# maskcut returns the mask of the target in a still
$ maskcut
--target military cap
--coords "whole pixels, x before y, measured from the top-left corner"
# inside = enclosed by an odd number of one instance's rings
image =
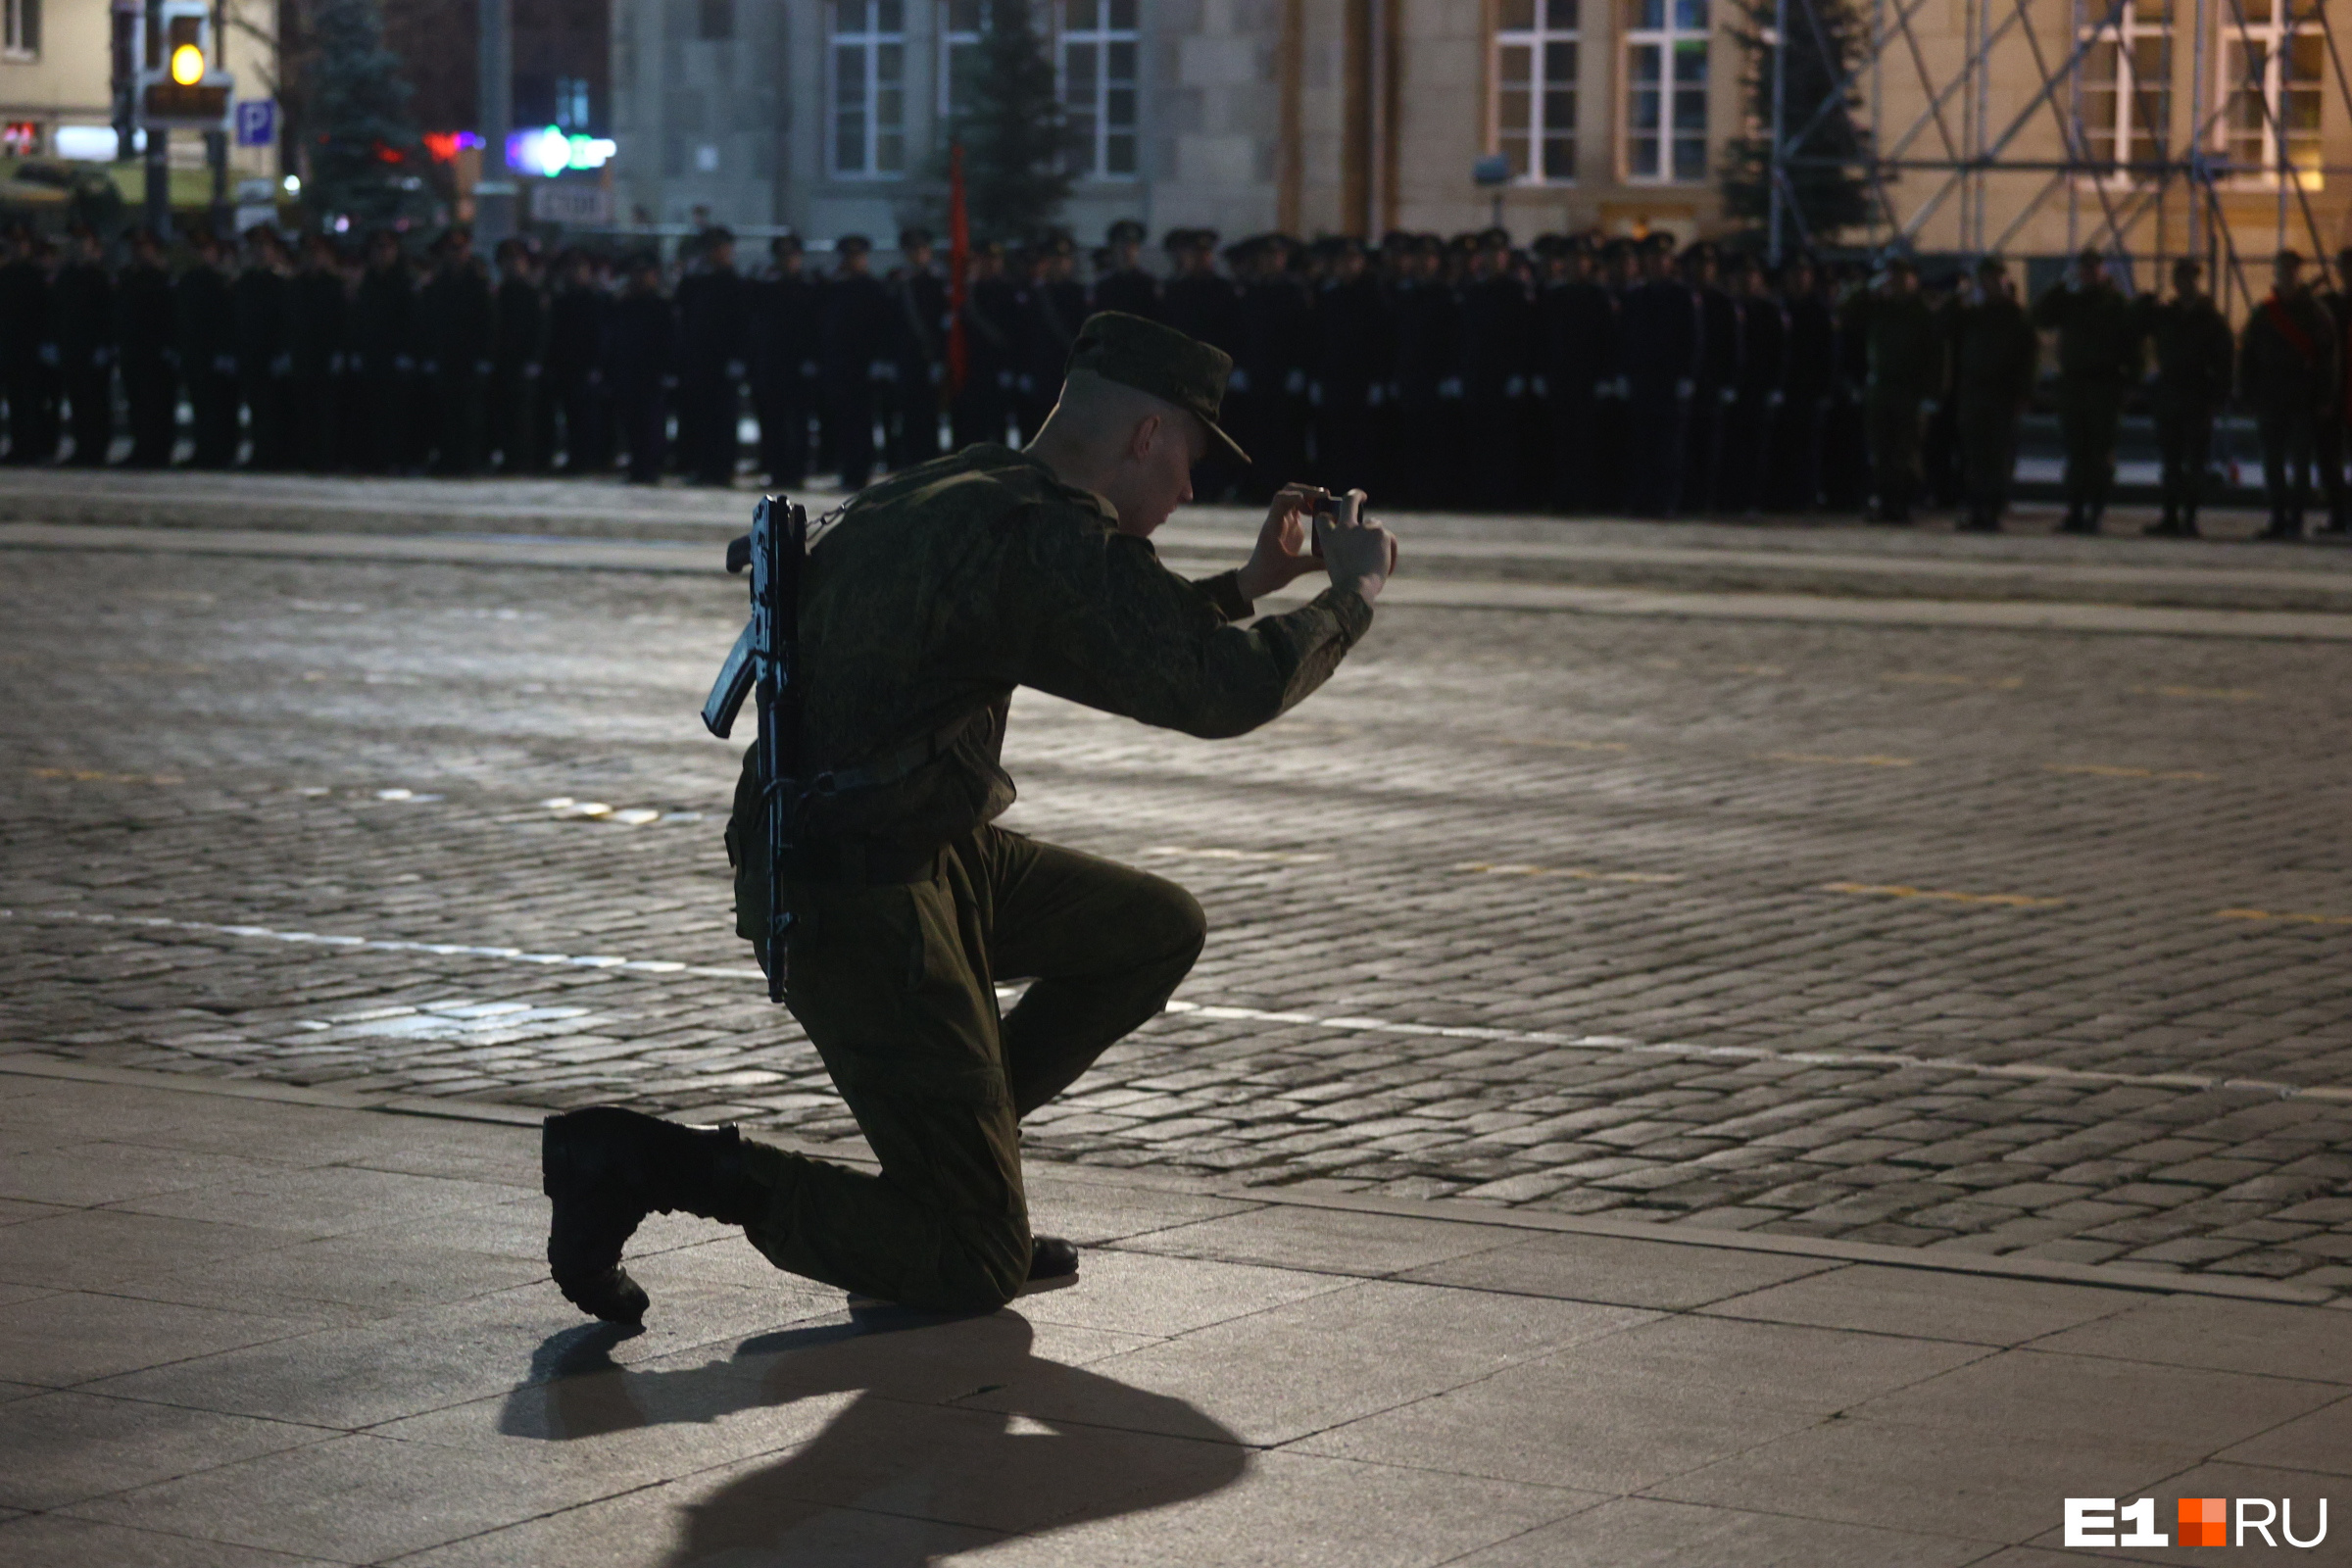
[[[1034,254],[1041,256],[1062,257],[1074,256],[1076,252],[1075,239],[1066,230],[1053,229],[1041,235],[1033,247]]]
[[[902,251],[932,248],[934,244],[933,236],[928,229],[918,226],[911,226],[902,230],[899,239],[899,246]]]
[[[1919,273],[1918,265],[1912,257],[1902,254],[1894,254],[1886,258],[1883,263],[1883,270],[1888,273],[1906,273],[1916,277]]]
[[[870,253],[872,247],[871,240],[865,235],[858,233],[850,233],[839,236],[834,243],[834,249],[837,255],[858,255]]]
[[[1639,244],[1644,252],[1667,255],[1673,255],[1677,248],[1676,241],[1671,231],[1661,229],[1651,231],[1640,239]]]
[[[1247,463],[1250,457],[1217,420],[1232,362],[1230,356],[1172,327],[1122,312],[1100,312],[1086,318],[1071,349],[1068,369],[1083,369],[1149,394],[1193,414],[1227,450]]]
[[[1267,250],[1268,246],[1265,236],[1250,236],[1236,241],[1224,247],[1222,254],[1225,260],[1231,265],[1237,266],[1253,261]]]
[[[1547,260],[1566,255],[1570,247],[1566,236],[1548,232],[1538,236],[1531,242],[1530,251],[1536,257]]]
[[[1512,238],[1506,227],[1493,226],[1480,232],[1476,237],[1476,243],[1479,248],[1494,250],[1508,250],[1512,248]]]
[[[2106,259],[2103,253],[2094,247],[2084,247],[2076,259],[2082,267],[2104,266]]]
[[[802,254],[804,250],[804,243],[797,234],[787,233],[775,237],[771,242],[770,249],[771,255]]]
[[[1384,234],[1381,239],[1381,247],[1384,251],[1401,254],[1411,251],[1417,244],[1416,237],[1408,231],[1394,229]]]
[[[1980,260],[1975,270],[1979,276],[2006,275],[2008,270],[2005,262],[1999,256],[1987,255]]]
[[[700,236],[701,243],[706,249],[734,244],[736,236],[724,224],[714,224],[705,229]]]
[[[2175,262],[2172,269],[2172,275],[2177,280],[2194,280],[2202,275],[2203,269],[2201,264],[2192,258],[2183,257]]]
[[[2275,259],[2274,265],[2284,267],[2301,267],[2306,260],[2298,251],[2288,248],[2279,250]]]
[[[1124,244],[1142,244],[1147,237],[1147,231],[1141,222],[1132,219],[1122,219],[1112,222],[1106,231],[1105,243],[1113,246]]]

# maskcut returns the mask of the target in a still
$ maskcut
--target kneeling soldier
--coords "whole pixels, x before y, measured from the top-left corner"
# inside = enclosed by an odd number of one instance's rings
[[[622,1246],[648,1212],[682,1210],[735,1225],[780,1269],[931,1311],[993,1310],[1032,1280],[1075,1273],[1070,1244],[1031,1233],[1019,1156],[1019,1121],[1072,1084],[1110,1045],[1157,1013],[1201,951],[1204,916],[1188,893],[1162,879],[994,826],[1015,790],[999,764],[1010,696],[1018,685],[1201,738],[1241,735],[1280,715],[1322,684],[1364,632],[1396,552],[1387,532],[1356,514],[1357,494],[1311,520],[1320,549],[1301,549],[1317,497],[1296,485],[1278,494],[1245,567],[1195,583],[1168,572],[1146,540],[1191,493],[1190,470],[1228,437],[1216,422],[1230,362],[1224,353],[1142,318],[1103,312],[1078,333],[1059,401],[1026,452],[986,443],[896,474],[857,498],[814,541],[799,595],[805,787],[783,898],[795,916],[788,953],[770,954],[765,815],[749,759],[729,830],[739,926],[766,964],[786,963],[785,994],[881,1164],[875,1176],[742,1137],[600,1106],[550,1118],[543,1150],[553,1277],[570,1300],[608,1321],[638,1322],[648,1299],[620,1265]],[[1332,585],[1308,605],[1251,622],[1253,602],[1321,567]],[[1000,1016],[996,982],[1030,978],[1021,1002]]]

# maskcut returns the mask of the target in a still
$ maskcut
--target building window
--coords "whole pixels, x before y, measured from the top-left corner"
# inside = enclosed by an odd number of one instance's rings
[[[2223,150],[2233,172],[2274,182],[2289,167],[2305,188],[2318,188],[2322,181],[2321,110],[2328,51],[2321,0],[2241,0],[2243,27],[2234,14],[2223,21],[2223,87],[2228,99]]]
[[[939,83],[939,115],[944,124],[970,108],[970,80],[978,63],[980,39],[988,19],[986,0],[940,0],[941,66]]]
[[[836,176],[853,178],[899,177],[906,172],[905,96],[905,0],[831,0],[832,172]]]
[[[698,24],[698,37],[706,41],[728,41],[734,37],[735,27],[734,0],[699,0]]]
[[[0,0],[0,6],[4,6],[4,24],[0,24],[0,56],[26,61],[37,57],[40,45],[41,20],[41,0]]]
[[[1138,120],[1139,0],[1062,0],[1058,53],[1062,94],[1074,139],[1073,170],[1083,178],[1135,179],[1139,165]]]
[[[1624,0],[1626,21],[1625,158],[1627,177],[1632,180],[1692,182],[1707,178],[1709,0]]]
[[[2087,161],[2124,174],[2123,165],[2152,165],[2169,159],[2172,100],[2172,0],[2131,0],[2117,16],[2109,6],[2078,0],[2081,35],[2086,42],[2080,78],[2081,120],[2088,142],[2084,150]]]
[[[1502,0],[1494,56],[1494,147],[1508,159],[1513,178],[1534,183],[1565,182],[1575,178],[1580,30],[1580,0]]]
[[[560,129],[587,133],[591,124],[591,93],[588,78],[558,76],[555,80],[555,99],[553,122]]]

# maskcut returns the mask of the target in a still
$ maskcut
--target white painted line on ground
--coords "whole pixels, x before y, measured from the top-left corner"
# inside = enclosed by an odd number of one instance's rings
[[[2352,1089],[2186,1073],[2138,1074],[2060,1067],[2025,1062],[1992,1063],[1887,1052],[1777,1050],[1772,1048],[1643,1041],[1632,1037],[1482,1026],[1450,1026],[1351,1015],[1335,1016],[1171,1000],[1167,1013],[1207,1019],[1295,1024],[1340,1031],[1552,1046],[1583,1051],[1737,1061],[1766,1061],[1885,1070],[1925,1070],[2050,1083],[2205,1091],[2222,1090],[2352,1105]],[[757,966],[708,966],[616,956],[526,953],[515,948],[434,943],[279,930],[261,926],[120,915],[88,911],[0,909],[0,917],[180,931],[366,951],[408,953],[647,974],[763,980]]]

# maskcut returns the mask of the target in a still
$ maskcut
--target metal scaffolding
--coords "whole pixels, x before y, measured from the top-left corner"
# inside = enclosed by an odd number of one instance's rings
[[[1805,239],[1793,174],[1809,168],[1852,170],[1869,184],[1874,212],[1869,238],[1880,251],[1933,249],[1999,256],[2032,230],[2046,238],[2063,204],[2066,253],[2098,248],[2143,286],[2156,278],[2132,265],[2186,255],[2204,261],[2226,309],[2261,296],[2247,270],[2287,247],[2325,261],[2335,248],[2328,220],[2342,222],[2341,191],[2325,207],[2313,197],[2352,173],[2352,165],[2328,163],[2325,138],[2352,139],[2352,80],[2329,10],[2344,0],[1869,0],[1868,35],[1835,90],[1816,105],[1788,103],[1787,41],[1793,36],[1831,54],[1816,0],[1774,0],[1770,177],[1776,249],[1788,215]],[[1816,145],[1817,132],[1844,113],[1862,133],[1860,152],[1834,154]],[[2181,93],[2183,24],[2190,57]],[[2267,225],[2251,220],[2257,202],[2269,207]],[[2269,229],[2268,252],[2251,245],[2259,229]],[[1922,24],[1932,4],[1944,30]]]

